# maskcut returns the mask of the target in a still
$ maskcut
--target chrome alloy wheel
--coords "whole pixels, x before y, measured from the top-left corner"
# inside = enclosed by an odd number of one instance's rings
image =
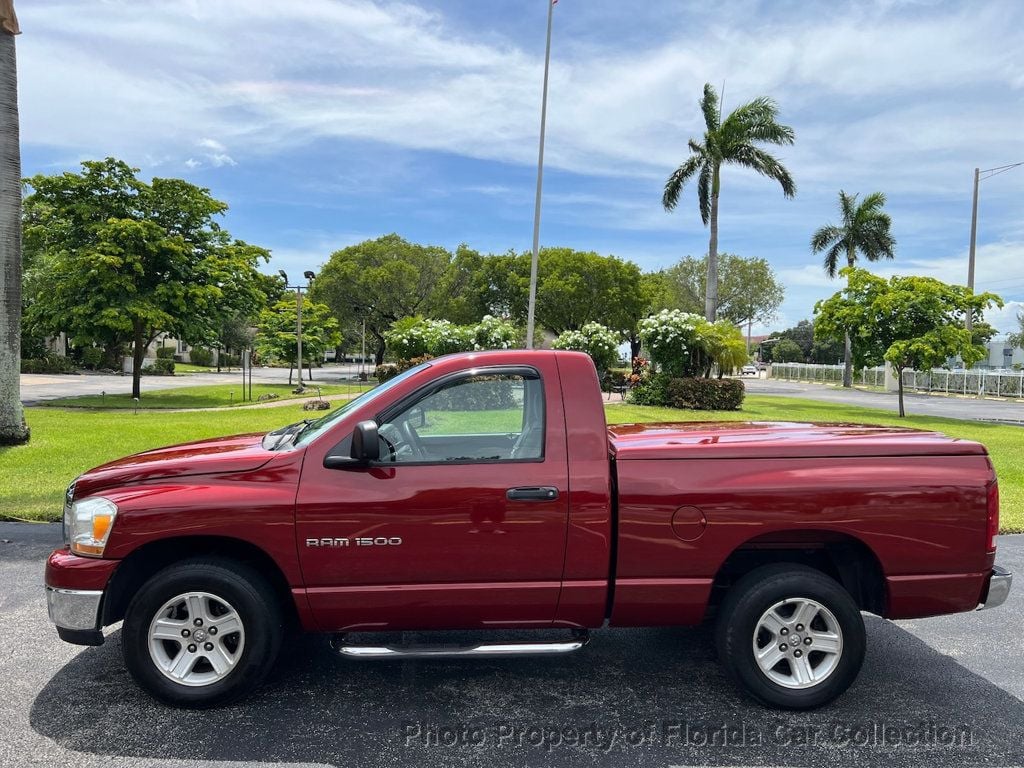
[[[774,683],[790,689],[807,689],[820,684],[834,672],[842,655],[843,647],[842,631],[835,615],[819,602],[808,598],[792,598],[778,602],[763,613],[755,627],[753,639],[753,653],[760,670]]]
[[[221,597],[205,592],[188,592],[169,599],[155,614],[148,631],[148,642],[150,657],[162,674],[175,683],[193,687],[206,686],[222,680],[233,670],[244,649],[245,635],[244,626],[237,611]]]

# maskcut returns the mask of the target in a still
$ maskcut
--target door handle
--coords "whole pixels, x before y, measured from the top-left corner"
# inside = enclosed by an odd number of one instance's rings
[[[557,488],[553,487],[543,487],[531,486],[512,488],[507,490],[506,496],[509,501],[551,501],[556,500],[559,496],[559,492]]]

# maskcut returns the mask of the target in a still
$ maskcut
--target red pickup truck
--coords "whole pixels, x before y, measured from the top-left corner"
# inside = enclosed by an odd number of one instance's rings
[[[125,665],[140,684],[162,701],[200,708],[233,700],[254,688],[272,666],[287,625],[329,634],[338,654],[357,659],[566,653],[585,646],[587,628],[688,625],[714,619],[719,656],[730,677],[763,704],[788,708],[816,707],[843,693],[859,672],[867,642],[861,611],[892,618],[922,617],[1000,605],[1009,593],[1012,574],[994,564],[999,494],[992,466],[981,444],[902,428],[794,423],[691,423],[606,426],[599,381],[590,357],[573,352],[505,351],[447,356],[410,369],[320,419],[271,432],[197,442],[143,453],[88,471],[68,488],[64,516],[65,544],[48,558],[45,579],[50,617],[64,641],[102,644],[102,628],[121,620]],[[380,632],[488,629],[471,645],[385,643]],[[529,640],[496,637],[509,629],[550,630]]]

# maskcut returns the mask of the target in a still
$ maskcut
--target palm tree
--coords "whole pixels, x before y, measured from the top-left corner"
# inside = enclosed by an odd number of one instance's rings
[[[705,303],[706,318],[710,321],[716,320],[718,305],[718,214],[721,168],[723,164],[733,164],[748,168],[780,183],[785,196],[791,198],[795,195],[796,187],[788,171],[778,159],[761,149],[758,144],[792,145],[794,140],[793,128],[777,123],[778,107],[772,99],[760,97],[738,107],[723,120],[718,96],[711,84],[706,84],[700,104],[706,126],[703,144],[689,139],[690,156],[669,178],[665,186],[662,203],[666,211],[675,209],[685,183],[696,175],[699,208],[703,224],[710,226]]]
[[[891,233],[891,217],[882,210],[886,200],[885,194],[878,192],[867,195],[858,205],[858,196],[839,191],[839,203],[842,219],[842,225],[826,225],[818,229],[811,238],[811,249],[814,254],[825,250],[824,268],[830,278],[834,278],[840,268],[841,258],[845,258],[847,267],[853,268],[860,253],[867,261],[875,262],[883,258],[894,259],[895,241]],[[850,334],[846,331],[843,387],[852,387],[852,355]]]
[[[28,438],[20,397],[21,239],[21,183],[16,62],[14,36],[19,32],[11,1],[0,2],[0,446],[25,442]]]

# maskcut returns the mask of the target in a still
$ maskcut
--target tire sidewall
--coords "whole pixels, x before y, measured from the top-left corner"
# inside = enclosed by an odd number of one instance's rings
[[[225,704],[249,692],[261,681],[272,665],[280,645],[281,627],[280,612],[268,588],[258,575],[243,568],[210,563],[194,563],[172,566],[156,574],[137,593],[128,607],[122,629],[122,642],[126,666],[138,683],[158,700],[178,706],[202,708]],[[158,610],[169,600],[185,592],[209,592],[230,604],[238,613],[245,631],[245,642],[239,659],[226,677],[209,685],[193,687],[175,683],[162,673],[151,657],[149,649],[149,627]]]
[[[754,578],[740,580],[723,606],[717,634],[720,657],[729,675],[755,698],[766,705],[790,709],[808,709],[823,705],[843,693],[853,682],[861,668],[866,644],[863,617],[853,600],[843,587],[826,575],[808,568],[796,567],[790,570],[775,569],[774,573],[751,574]],[[773,682],[761,670],[754,656],[753,639],[757,624],[764,612],[781,600],[807,597],[818,602],[834,614],[842,631],[843,649],[836,668],[821,684],[805,689],[790,689]]]

